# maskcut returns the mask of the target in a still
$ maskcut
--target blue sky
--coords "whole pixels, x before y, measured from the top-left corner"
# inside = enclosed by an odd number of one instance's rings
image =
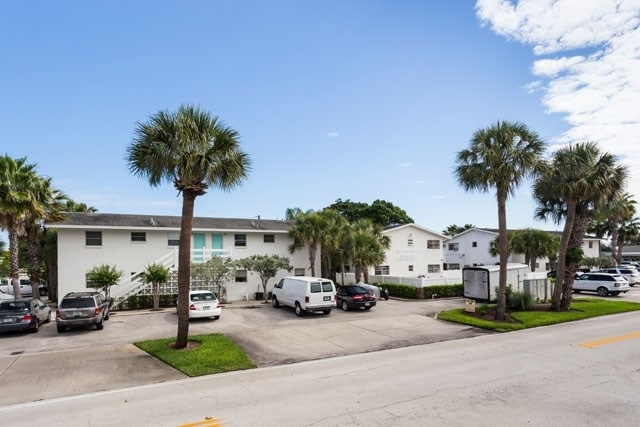
[[[494,194],[465,193],[457,184],[453,171],[456,152],[467,147],[473,132],[501,120],[521,120],[547,140],[550,148],[589,137],[632,167],[630,191],[639,201],[635,166],[640,166],[638,104],[640,98],[638,20],[640,5],[637,0],[529,1],[480,0],[436,1],[327,0],[319,1],[128,1],[7,2],[0,16],[0,49],[2,56],[0,116],[3,124],[0,151],[36,163],[39,174],[52,177],[54,185],[76,201],[96,207],[100,212],[180,215],[181,199],[170,184],[151,188],[144,179],[129,174],[125,151],[132,141],[135,125],[162,109],[174,110],[182,104],[195,104],[219,117],[241,134],[241,148],[251,156],[253,169],[242,186],[228,193],[215,189],[196,200],[196,216],[283,218],[286,208],[321,209],[339,199],[370,203],[382,198],[405,210],[418,224],[439,232],[451,224],[497,227],[497,207]],[[535,221],[529,183],[525,183],[506,204],[509,228],[533,227],[557,230],[556,224]]]

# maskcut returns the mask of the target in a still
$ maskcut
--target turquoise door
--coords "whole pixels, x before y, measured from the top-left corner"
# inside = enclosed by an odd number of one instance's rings
[[[195,261],[200,261],[200,262],[204,261],[205,233],[193,233],[193,249],[192,260]]]
[[[223,246],[223,238],[222,234],[212,234],[211,239],[212,237],[212,245],[213,255],[217,255],[220,256],[224,253],[222,252]]]

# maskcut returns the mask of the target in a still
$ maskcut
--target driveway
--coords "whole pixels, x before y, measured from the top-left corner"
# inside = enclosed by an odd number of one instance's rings
[[[136,341],[175,336],[177,317],[174,310],[158,311],[114,312],[103,330],[74,330],[61,334],[56,333],[55,322],[43,325],[38,334],[0,334],[0,389],[11,391],[0,394],[0,406],[185,378],[183,374],[148,355],[131,344]],[[242,347],[256,364],[261,367],[435,342],[476,336],[487,332],[475,328],[438,321],[433,317],[441,310],[464,306],[463,299],[404,301],[397,300],[381,301],[370,311],[344,311],[336,309],[329,315],[313,314],[298,318],[290,308],[275,309],[269,305],[254,301],[229,304],[224,309],[220,320],[197,319],[190,323],[190,335],[222,332]]]

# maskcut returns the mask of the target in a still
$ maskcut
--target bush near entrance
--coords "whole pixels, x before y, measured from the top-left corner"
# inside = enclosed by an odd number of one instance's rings
[[[420,288],[414,286],[389,283],[384,283],[376,285],[382,288],[388,289],[390,296],[394,297],[412,299],[424,299],[441,298],[460,297],[464,296],[464,288],[462,284],[448,285],[437,285]]]

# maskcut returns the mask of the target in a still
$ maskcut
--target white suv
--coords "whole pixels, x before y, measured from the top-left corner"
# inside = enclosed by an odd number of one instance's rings
[[[612,274],[618,274],[623,276],[628,281],[630,286],[634,286],[635,284],[640,283],[640,274],[637,269],[633,268],[629,266],[621,266],[617,267],[606,268],[599,271]]]
[[[589,273],[585,273],[576,278],[573,285],[573,290],[577,293],[583,291],[596,292],[599,296],[616,295],[629,291],[629,283],[625,278],[620,275],[598,272],[591,272]]]

